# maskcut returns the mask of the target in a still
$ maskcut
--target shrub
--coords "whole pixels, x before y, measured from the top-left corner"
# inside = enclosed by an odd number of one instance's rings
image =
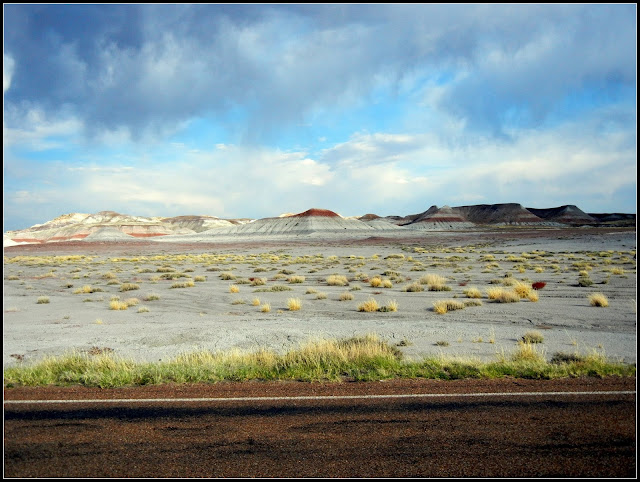
[[[287,301],[287,306],[290,312],[291,311],[296,311],[300,310],[302,306],[302,301],[298,298],[289,298]]]
[[[532,287],[534,290],[538,290],[542,289],[546,286],[546,282],[534,282],[533,284],[532,282]]]
[[[110,304],[109,306],[111,310],[127,310],[129,306],[126,302],[118,301],[120,300],[111,300]]]
[[[419,292],[424,291],[424,287],[419,282],[415,282],[411,284],[404,287],[404,291],[407,292]]]
[[[137,290],[141,287],[137,284],[129,283],[123,283],[120,287],[120,291],[123,292],[128,291]]]
[[[588,296],[590,303],[591,306],[600,307],[608,307],[609,303],[607,297],[602,293],[594,293]]]
[[[398,308],[398,303],[394,300],[389,300],[386,305],[383,306],[379,308],[380,313],[381,312],[397,312]]]
[[[189,281],[180,282],[176,282],[171,285],[171,288],[184,288],[196,286],[193,280],[187,280]]]
[[[380,287],[382,284],[382,280],[381,278],[376,276],[376,277],[371,278],[370,282],[370,286],[375,287]]]
[[[441,300],[433,302],[434,311],[439,314],[444,314],[450,311],[459,310],[465,308],[465,304],[456,300],[450,299],[452,300]]]
[[[326,280],[327,284],[331,286],[346,286],[349,284],[347,279],[345,276],[341,275],[330,275]]]
[[[529,331],[522,337],[522,341],[525,343],[541,343],[545,340],[543,336],[540,332],[536,331]]]
[[[379,307],[377,302],[375,299],[371,298],[369,299],[358,306],[358,311],[361,312],[372,312],[377,311]]]
[[[39,296],[37,300],[37,304],[46,304],[50,303],[50,301],[49,297],[45,296]]]
[[[588,287],[592,285],[593,285],[593,282],[590,278],[586,277],[581,277],[580,279],[579,277],[578,285],[581,287]]]
[[[495,302],[504,303],[518,302],[520,300],[520,296],[514,291],[501,288],[488,288],[487,291],[487,295],[490,300],[494,300]]]
[[[474,287],[466,288],[463,292],[467,298],[482,298],[482,295],[479,289]]]
[[[532,288],[528,283],[518,282],[513,285],[513,289],[516,294],[521,298],[527,298]]]

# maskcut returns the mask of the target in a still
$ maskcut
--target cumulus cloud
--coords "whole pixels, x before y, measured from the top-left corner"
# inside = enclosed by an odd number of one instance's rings
[[[443,68],[457,77],[444,91],[437,108],[468,120],[470,126],[489,126],[497,131],[515,116],[528,125],[542,122],[572,88],[596,90],[611,82],[626,86],[635,86],[635,10],[635,6],[581,5],[470,5],[458,6],[400,5],[302,6],[236,5],[74,6],[75,18],[84,17],[88,27],[76,32],[58,15],[63,6],[11,6],[6,13],[24,22],[5,22],[5,42],[14,56],[16,88],[8,90],[10,105],[27,98],[49,109],[72,107],[91,129],[127,127],[134,136],[147,129],[163,132],[188,118],[210,112],[228,116],[231,111],[246,117],[245,130],[239,134],[246,140],[257,140],[285,127],[302,123],[318,110],[330,108],[335,114],[366,99],[379,84],[398,86],[417,72]],[[49,42],[40,43],[33,17],[34,10],[48,19]],[[109,28],[98,22],[99,14],[110,16]],[[29,61],[36,55],[43,63]]]

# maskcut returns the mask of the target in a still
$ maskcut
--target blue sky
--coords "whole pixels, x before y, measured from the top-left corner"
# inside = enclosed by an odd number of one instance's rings
[[[344,215],[403,215],[423,212],[432,206],[515,202],[540,209],[573,203],[587,212],[636,212],[637,139],[636,96],[636,4],[373,5],[212,5],[75,5],[4,5],[3,91],[4,230],[22,229],[71,212],[93,213],[104,210],[144,216],[211,215],[226,218],[258,218],[316,208],[330,209]]]

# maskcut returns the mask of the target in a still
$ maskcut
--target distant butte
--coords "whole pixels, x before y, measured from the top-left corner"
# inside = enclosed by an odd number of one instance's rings
[[[342,217],[334,212],[329,210],[313,208],[301,213],[297,214],[292,217]]]

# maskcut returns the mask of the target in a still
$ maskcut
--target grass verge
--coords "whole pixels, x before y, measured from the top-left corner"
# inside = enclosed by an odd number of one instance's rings
[[[111,353],[92,355],[85,352],[76,352],[59,357],[50,357],[33,364],[22,364],[4,369],[4,388],[20,386],[77,385],[106,388],[172,383],[213,383],[225,381],[271,380],[320,381],[367,381],[400,378],[458,379],[471,378],[496,378],[507,377],[542,379],[582,376],[635,376],[635,366],[609,361],[600,352],[587,356],[555,357],[549,363],[533,344],[522,344],[510,355],[500,354],[495,362],[482,362],[478,360],[439,356],[427,357],[418,361],[405,361],[400,350],[374,335],[338,340],[313,340],[283,354],[268,350],[249,352],[234,350],[223,352],[203,351],[181,355],[170,361],[154,363],[139,363],[121,358]]]

